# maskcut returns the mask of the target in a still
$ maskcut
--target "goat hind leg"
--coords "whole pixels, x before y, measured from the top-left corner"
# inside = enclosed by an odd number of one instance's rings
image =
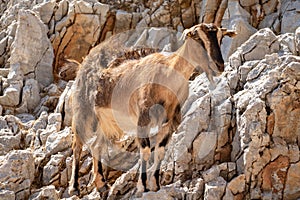
[[[73,151],[73,155],[72,170],[71,179],[69,183],[69,194],[71,195],[75,194],[79,194],[79,185],[78,181],[79,177],[79,167],[80,157],[82,150],[82,143],[78,136],[75,134],[73,142],[73,146],[72,147]]]
[[[98,158],[98,156],[93,155],[93,162],[92,169],[93,177],[89,184],[89,188],[95,185],[98,191],[103,192],[101,191],[106,190],[106,181],[103,174],[103,170],[101,160],[101,158]]]

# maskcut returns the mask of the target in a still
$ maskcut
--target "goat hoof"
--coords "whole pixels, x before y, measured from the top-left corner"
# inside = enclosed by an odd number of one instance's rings
[[[106,184],[100,188],[98,188],[98,192],[102,193],[110,189],[110,187]]]
[[[77,189],[73,188],[69,188],[68,193],[70,197],[76,195],[74,196],[79,196],[79,191]]]

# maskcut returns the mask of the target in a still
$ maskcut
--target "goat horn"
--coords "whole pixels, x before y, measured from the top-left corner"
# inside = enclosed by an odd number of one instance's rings
[[[180,38],[180,40],[184,40],[186,37],[187,36],[192,36],[192,33],[193,35],[195,30],[198,26],[199,28],[199,25],[196,25],[188,29],[185,29],[182,34]]]
[[[228,5],[228,0],[222,0],[218,10],[217,9],[216,16],[214,22],[215,25],[219,27],[221,26],[221,23],[226,9]]]
[[[191,30],[189,29],[185,29],[182,34],[179,40],[183,40],[187,37],[185,36],[190,36],[191,34]]]

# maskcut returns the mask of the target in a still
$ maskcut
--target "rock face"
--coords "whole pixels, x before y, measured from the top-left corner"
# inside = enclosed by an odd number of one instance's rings
[[[0,122],[0,199],[79,199],[280,199],[300,199],[300,65],[300,40],[299,1],[259,0],[238,0],[162,1],[158,0],[142,1],[135,0],[125,1],[68,0],[54,1],[25,1],[10,0],[1,2],[0,10]],[[76,61],[83,62],[103,68],[136,56],[127,52],[136,52],[146,54],[157,51],[173,52],[183,43],[179,40],[180,32],[199,22],[216,22],[225,27],[237,30],[238,34],[234,39],[223,38],[222,53],[227,61],[224,74],[215,78],[216,86],[212,87],[203,73],[190,82],[190,95],[182,109],[182,122],[170,139],[160,171],[161,189],[156,192],[150,192],[137,195],[135,190],[139,169],[138,155],[136,146],[132,140],[127,140],[125,153],[111,148],[104,163],[108,165],[106,170],[111,188],[104,192],[99,192],[92,188],[86,188],[91,178],[92,158],[87,150],[82,151],[79,178],[80,196],[69,197],[67,189],[71,174],[72,152],[72,132],[70,128],[72,116],[71,97],[73,79],[76,75],[77,67]]]
[[[0,164],[1,189],[8,190],[14,192],[15,198],[18,199],[28,198],[31,192],[30,188],[34,179],[35,168],[34,161],[33,153],[29,151],[25,150],[15,150],[4,156],[6,157],[2,156],[2,160]]]

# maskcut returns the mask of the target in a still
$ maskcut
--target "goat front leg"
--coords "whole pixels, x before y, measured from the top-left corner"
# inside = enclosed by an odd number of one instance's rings
[[[165,147],[167,144],[169,140],[171,134],[172,132],[168,122],[167,124],[164,124],[158,133],[156,137],[156,143],[154,151],[154,162],[150,169],[147,171],[149,171],[149,175],[148,179],[150,180],[149,184],[151,191],[156,191],[160,189],[160,182],[159,178],[161,162],[164,158],[165,152]]]
[[[141,112],[138,119],[137,134],[137,140],[139,145],[140,153],[140,162],[141,160],[140,174],[137,186],[137,192],[139,193],[148,191],[147,186],[147,165],[151,155],[150,142],[149,138],[150,128],[149,129],[150,122],[149,109],[145,109],[141,111]]]
[[[138,141],[140,150],[140,159],[141,161],[140,174],[137,186],[137,191],[138,193],[150,191],[147,188],[147,168],[148,162],[150,158],[151,154],[150,143],[150,141],[148,137],[138,137]],[[140,130],[146,128],[138,128],[138,131],[142,132],[146,130]]]
[[[71,179],[69,183],[69,195],[71,195],[71,196],[75,194],[79,195],[79,185],[78,181],[79,177],[79,167],[80,157],[82,150],[82,143],[80,139],[75,132],[75,137],[74,135],[72,150],[73,148],[73,155],[72,170]]]

